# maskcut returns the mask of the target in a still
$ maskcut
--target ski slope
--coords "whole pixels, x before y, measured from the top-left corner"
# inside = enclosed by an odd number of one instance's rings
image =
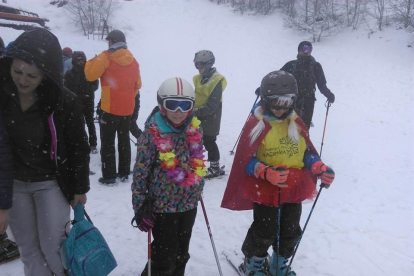
[[[293,264],[296,274],[304,276],[363,276],[414,275],[414,208],[413,204],[414,154],[413,146],[414,136],[414,50],[406,45],[414,38],[404,31],[391,28],[368,36],[362,25],[359,30],[349,31],[314,44],[313,55],[323,66],[329,87],[336,96],[336,101],[329,110],[322,159],[336,171],[336,179],[330,190],[323,190]],[[222,126],[218,141],[222,161],[229,173],[234,156],[229,155],[256,97],[254,92],[266,74],[281,67],[288,61],[296,58],[298,42],[309,39],[284,28],[282,17],[278,13],[268,16],[241,15],[233,12],[230,6],[219,6],[206,0],[141,0],[137,1],[121,1],[122,7],[110,25],[125,32],[129,48],[140,64],[143,84],[141,91],[141,109],[138,121],[140,128],[156,103],[156,92],[160,84],[167,78],[178,76],[190,81],[197,72],[193,64],[194,53],[202,49],[212,50],[216,57],[216,68],[227,78],[228,86],[224,93]],[[91,177],[91,187],[86,208],[96,226],[104,235],[118,262],[118,266],[111,275],[117,276],[139,275],[145,265],[147,256],[147,235],[130,226],[132,215],[130,183],[120,183],[114,187],[106,187],[98,184],[100,173],[100,155],[91,155],[91,170],[98,172]],[[224,276],[237,275],[220,252],[240,252],[241,245],[252,221],[252,211],[234,212],[219,207],[227,182],[226,178],[206,182],[204,193],[204,200]],[[84,51],[90,59],[108,47],[105,41],[87,40],[63,14],[63,9],[49,5],[49,0],[9,0],[8,5],[23,8],[51,20],[47,24],[60,41],[61,46]],[[212,276],[218,272],[202,211],[200,206],[192,237],[190,251],[191,257],[185,275]],[[326,111],[324,96],[317,92],[313,128],[309,131],[316,148],[320,148]],[[0,266],[0,276],[23,276],[23,264],[18,260]],[[0,35],[7,44],[22,32],[0,27]],[[303,224],[313,203],[303,205]],[[96,103],[101,92],[96,92]]]

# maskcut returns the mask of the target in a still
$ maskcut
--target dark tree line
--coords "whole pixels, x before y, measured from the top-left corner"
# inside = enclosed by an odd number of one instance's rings
[[[313,41],[319,41],[324,37],[334,34],[345,28],[349,27],[356,29],[362,24],[366,24],[372,34],[374,26],[369,26],[370,18],[374,18],[376,23],[376,28],[381,31],[384,27],[393,23],[400,24],[402,27],[414,33],[414,0],[208,0],[220,4],[228,3],[237,11],[243,14],[247,12],[257,15],[267,15],[277,10],[283,13],[285,25],[310,35]]]

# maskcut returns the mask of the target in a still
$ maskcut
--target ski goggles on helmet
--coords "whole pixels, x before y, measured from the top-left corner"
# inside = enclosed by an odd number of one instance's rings
[[[188,99],[165,99],[163,102],[163,107],[167,110],[173,112],[177,112],[175,111],[180,110],[183,112],[188,112],[193,109],[193,105],[194,105],[193,101]]]
[[[306,45],[306,44],[301,47],[301,52],[309,53],[312,52],[312,48],[313,49],[311,45]]]
[[[199,61],[197,62],[195,62],[195,68],[198,69],[203,69],[206,65],[208,63]]]
[[[277,95],[267,96],[264,98],[265,102],[268,107],[268,108],[276,110],[289,110],[293,104],[294,102],[295,96],[293,95],[288,94],[286,95]]]

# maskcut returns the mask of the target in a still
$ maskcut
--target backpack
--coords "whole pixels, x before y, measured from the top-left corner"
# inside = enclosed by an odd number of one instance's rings
[[[74,221],[72,222],[73,226],[69,235],[62,245],[61,253],[64,266],[68,271],[70,276],[106,276],[118,265],[105,240],[100,232],[92,223],[89,217],[84,210],[83,206],[79,202],[74,211]],[[85,218],[85,214],[88,219],[87,221]]]

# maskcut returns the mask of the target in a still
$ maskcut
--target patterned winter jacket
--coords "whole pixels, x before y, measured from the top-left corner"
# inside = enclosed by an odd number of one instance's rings
[[[156,128],[163,137],[171,137],[174,148],[174,153],[179,161],[178,166],[186,172],[190,171],[190,150],[185,130],[193,117],[188,118],[187,122],[183,129],[179,131],[168,124],[158,111],[148,119],[145,130],[138,139],[137,144],[138,144],[136,162],[134,167],[132,188],[132,202],[135,212],[139,209],[147,197],[155,198],[154,209],[154,213],[175,213],[188,211],[196,208],[200,199],[204,184],[204,178],[201,183],[186,187],[182,187],[172,179],[167,177],[168,170],[161,167],[159,156],[159,152],[153,139],[154,135],[151,132],[151,128]]]

